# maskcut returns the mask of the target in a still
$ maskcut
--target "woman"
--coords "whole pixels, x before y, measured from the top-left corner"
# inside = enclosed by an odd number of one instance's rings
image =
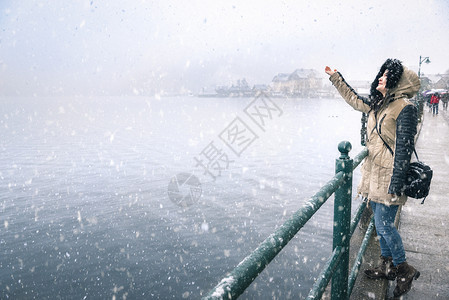
[[[387,278],[391,280],[397,279],[397,284],[394,291],[394,296],[398,297],[411,289],[413,279],[417,279],[420,274],[415,268],[407,263],[401,237],[394,224],[396,213],[400,205],[405,204],[407,197],[404,193],[407,172],[414,147],[414,137],[417,132],[417,109],[408,99],[413,97],[419,91],[420,83],[417,74],[407,68],[397,59],[387,59],[381,68],[371,86],[369,99],[362,97],[353,90],[337,70],[332,71],[328,66],[324,70],[330,76],[330,80],[347,103],[357,110],[368,114],[367,130],[368,134],[367,145],[369,153],[362,167],[362,178],[358,188],[358,193],[367,198],[374,214],[375,224],[380,243],[382,264],[376,268],[365,270],[365,274],[370,278]]]

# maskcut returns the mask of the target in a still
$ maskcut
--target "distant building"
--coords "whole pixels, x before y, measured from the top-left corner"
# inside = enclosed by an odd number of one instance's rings
[[[223,97],[249,97],[253,95],[253,92],[246,80],[247,79],[239,79],[236,84],[232,84],[231,86],[220,86],[216,88],[216,92],[218,96]]]
[[[322,78],[318,76],[318,72],[313,69],[296,69],[292,74],[281,73],[275,76],[272,81],[272,93],[290,96],[307,97],[311,97],[316,95],[318,90],[322,89]]]
[[[449,74],[443,74],[440,79],[433,84],[433,88],[436,89],[449,89]]]
[[[289,78],[290,74],[282,73],[280,73],[274,77],[272,81],[272,91],[274,94],[278,94],[287,95],[291,92],[291,89],[289,85]]]
[[[432,83],[431,85],[432,81],[429,77],[421,76],[420,80],[421,84],[421,90],[426,90],[431,89]]]

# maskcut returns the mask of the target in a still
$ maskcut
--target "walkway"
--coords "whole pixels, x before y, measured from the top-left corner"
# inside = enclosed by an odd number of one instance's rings
[[[406,300],[441,299],[449,299],[449,176],[449,112],[440,110],[440,114],[434,116],[425,108],[423,124],[416,147],[420,160],[430,165],[434,171],[430,193],[423,206],[418,200],[410,199],[402,210],[399,229],[402,236],[408,262],[422,272],[420,278],[414,282],[411,291],[400,299]],[[390,283],[388,294],[391,298],[395,284]]]

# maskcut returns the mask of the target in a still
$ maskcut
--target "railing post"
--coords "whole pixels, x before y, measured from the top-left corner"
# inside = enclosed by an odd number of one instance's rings
[[[343,141],[338,144],[338,149],[341,153],[340,157],[336,160],[336,173],[343,171],[345,174],[345,182],[335,191],[334,204],[333,243],[333,249],[339,246],[342,247],[342,257],[339,264],[336,269],[332,278],[331,299],[349,299],[348,290],[349,258],[350,231],[351,213],[352,187],[352,181],[353,161],[348,154],[352,147],[348,141]]]

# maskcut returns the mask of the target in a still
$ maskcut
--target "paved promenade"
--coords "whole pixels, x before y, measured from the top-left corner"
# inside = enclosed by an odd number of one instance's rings
[[[414,281],[411,291],[400,299],[414,299],[415,300],[449,299],[449,112],[441,110],[442,104],[438,115],[432,115],[425,107],[424,120],[416,146],[419,158],[432,167],[434,173],[430,193],[423,206],[418,200],[410,199],[402,210],[399,227],[406,252],[407,261],[421,272],[419,279]],[[395,284],[391,282],[389,288],[387,296],[392,297]]]

